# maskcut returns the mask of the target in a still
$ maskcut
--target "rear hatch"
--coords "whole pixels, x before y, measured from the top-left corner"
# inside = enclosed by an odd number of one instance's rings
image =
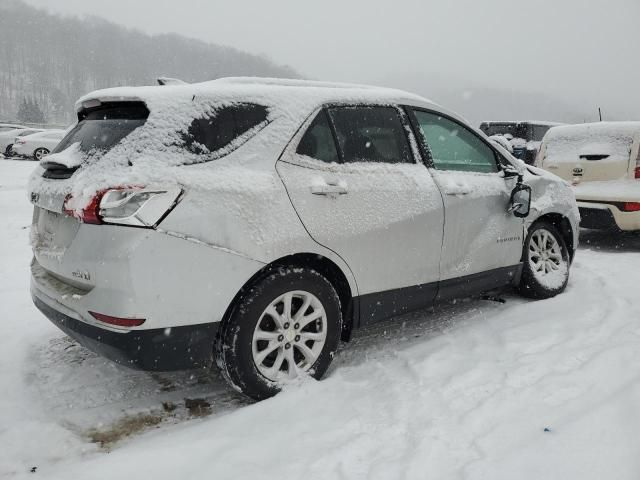
[[[70,178],[81,165],[81,159],[103,155],[134,130],[145,123],[149,113],[143,102],[130,101],[105,103],[92,108],[82,110],[79,114],[79,122],[62,140],[49,156],[40,163],[44,169],[40,183],[30,193],[30,199],[35,208],[32,222],[31,241],[37,263],[33,268],[43,270],[40,275],[48,274],[70,286],[82,289],[92,288],[94,276],[89,266],[93,263],[84,258],[68,259],[68,253],[81,226],[82,222],[64,209],[67,198],[63,185],[68,184]],[[85,266],[78,270],[78,264]]]
[[[584,182],[617,180],[629,178],[630,167],[635,167],[635,158],[632,154],[635,139],[640,131],[640,124],[605,122],[598,123],[557,127],[550,130],[545,137],[541,154],[542,160],[541,167],[575,184]],[[632,157],[634,162],[630,165]]]
[[[59,280],[78,287],[92,288],[96,280],[94,268],[102,268],[98,262],[108,254],[123,255],[110,239],[115,230],[108,231],[103,225],[155,229],[186,194],[185,184],[212,187],[206,169],[183,167],[214,161],[230,155],[271,122],[269,107],[258,103],[239,101],[233,91],[223,99],[216,93],[196,98],[191,90],[178,87],[149,87],[157,88],[142,101],[135,96],[129,100],[118,95],[116,100],[83,100],[78,116],[79,122],[41,163],[29,183],[31,201],[35,207],[31,238],[36,260],[35,268],[41,267]],[[256,142],[256,151],[264,151],[263,142]],[[127,238],[136,236],[127,232]]]

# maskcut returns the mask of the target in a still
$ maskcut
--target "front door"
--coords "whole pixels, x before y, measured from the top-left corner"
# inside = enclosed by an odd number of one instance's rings
[[[430,158],[433,176],[442,193],[445,209],[444,239],[441,266],[442,287],[440,296],[447,297],[454,296],[456,288],[468,289],[468,294],[477,289],[483,289],[508,283],[521,259],[523,242],[523,220],[508,212],[511,191],[515,185],[516,179],[505,179],[498,161],[497,152],[477,134],[460,123],[435,112],[413,109],[411,113],[416,127],[420,132],[425,150]],[[454,291],[447,291],[448,286]]]
[[[293,139],[291,151],[285,153],[277,164],[277,170],[285,185],[294,207],[306,229],[315,241],[337,253],[349,265],[357,282],[360,298],[361,318],[365,323],[384,317],[431,304],[437,291],[443,230],[443,208],[441,195],[430,173],[422,163],[417,162],[407,137],[411,134],[402,118],[403,112],[393,107],[346,106],[321,109],[312,122]]]

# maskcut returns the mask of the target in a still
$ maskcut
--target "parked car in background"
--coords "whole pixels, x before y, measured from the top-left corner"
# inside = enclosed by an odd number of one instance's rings
[[[490,122],[481,122],[480,128],[488,137],[499,135],[504,137],[512,144],[512,154],[526,163],[531,165],[535,160],[540,144],[546,132],[552,127],[562,125],[561,123],[534,121],[502,121]]]
[[[22,125],[16,124],[0,123],[0,133],[5,132],[11,130],[27,128],[27,127]]]
[[[125,365],[156,371],[210,366],[215,359],[226,379],[238,390],[258,400],[277,393],[283,381],[307,374],[319,379],[328,368],[341,338],[347,340],[352,329],[437,303],[514,285],[525,296],[548,299],[564,290],[577,241],[578,213],[570,186],[553,175],[515,161],[459,117],[416,95],[396,90],[316,82],[251,78],[225,79],[191,85],[115,88],[90,93],[77,103],[79,122],[35,170],[28,187],[34,208],[32,231],[32,296],[37,307],[56,325],[87,347]]]
[[[573,184],[581,216],[581,227],[600,229],[640,230],[640,122],[599,122],[585,124],[555,127],[549,130],[542,143],[536,165],[557,175]]]
[[[12,156],[13,154],[11,150],[16,138],[44,131],[44,129],[26,128],[18,128],[20,129],[15,129],[0,131],[0,152],[4,153],[5,156]]]
[[[11,152],[14,155],[25,158],[30,158],[35,160],[39,160],[44,156],[50,153],[58,144],[66,134],[66,130],[48,130],[41,132],[19,137],[15,139]]]

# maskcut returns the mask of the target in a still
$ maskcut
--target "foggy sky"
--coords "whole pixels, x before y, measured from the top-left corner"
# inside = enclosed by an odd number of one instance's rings
[[[598,107],[640,120],[640,0],[598,0],[590,2],[579,0],[428,0],[364,1],[330,0],[314,1],[286,0],[221,2],[200,0],[27,0],[31,4],[57,13],[94,15],[149,33],[176,33],[265,55],[277,63],[290,65],[306,77],[327,80],[351,81],[419,89],[419,93],[429,96],[430,82],[434,89],[449,85],[471,93],[476,88],[508,89],[544,94],[589,111]]]

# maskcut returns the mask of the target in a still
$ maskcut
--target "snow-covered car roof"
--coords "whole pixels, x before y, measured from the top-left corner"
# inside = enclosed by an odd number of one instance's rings
[[[428,106],[436,106],[436,104],[420,96],[396,89],[352,84],[283,79],[248,77],[230,77],[205,82],[189,84],[175,84],[160,86],[128,87],[118,87],[94,91],[76,101],[76,110],[81,110],[96,101],[102,102],[115,101],[143,101],[151,111],[169,101],[178,101],[186,99],[190,102],[196,97],[214,98],[222,101],[242,99],[243,102],[255,102],[278,108],[289,113],[299,112],[308,114],[310,109],[323,104],[334,103],[355,103],[404,104]]]
[[[545,138],[545,142],[558,137],[586,137],[592,134],[614,136],[619,134],[627,136],[633,136],[640,131],[640,121],[622,121],[618,122],[598,122],[581,124],[557,126],[549,130]]]

